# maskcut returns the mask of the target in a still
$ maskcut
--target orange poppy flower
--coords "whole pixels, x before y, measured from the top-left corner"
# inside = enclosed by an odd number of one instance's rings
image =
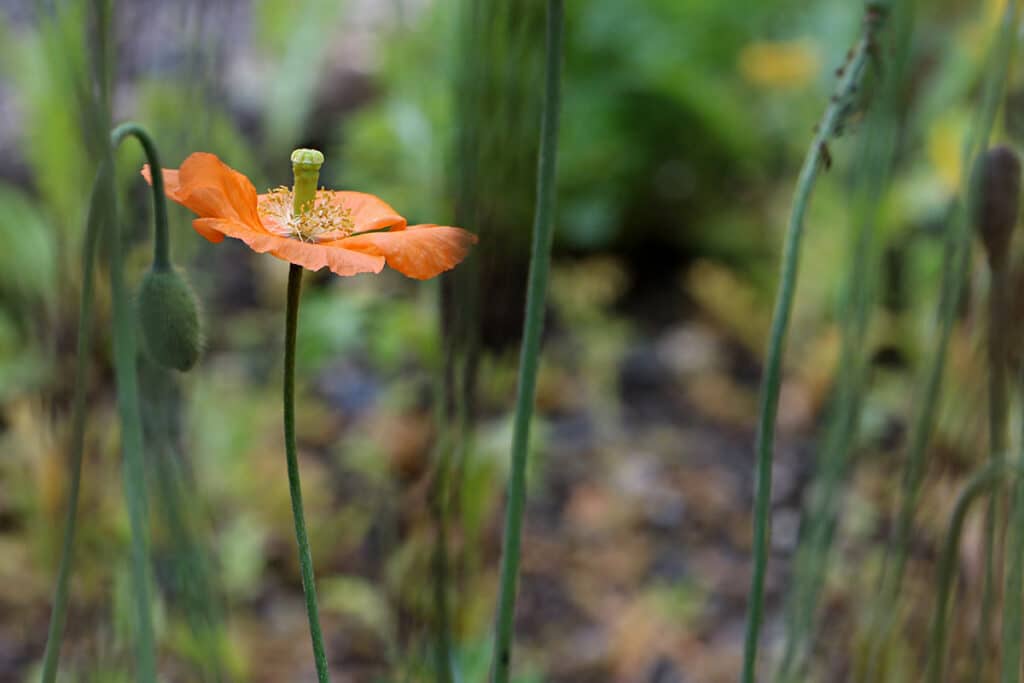
[[[211,153],[192,153],[177,170],[164,169],[165,195],[199,215],[192,223],[195,230],[210,242],[219,243],[227,236],[240,239],[258,253],[269,252],[276,257],[314,271],[326,267],[338,275],[349,276],[366,272],[379,273],[385,264],[407,276],[418,279],[428,279],[452,268],[465,258],[471,245],[477,242],[476,236],[460,228],[434,225],[409,225],[390,205],[374,195],[359,192],[319,190],[311,207],[300,215],[293,214],[292,190],[283,186],[260,195],[246,176],[231,168]],[[147,164],[141,171],[147,182],[152,182]]]

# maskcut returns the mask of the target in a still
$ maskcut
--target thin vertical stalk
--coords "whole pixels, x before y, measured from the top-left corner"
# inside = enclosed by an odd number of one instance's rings
[[[993,462],[1000,462],[1005,458],[1007,418],[1007,393],[1005,373],[1004,333],[1001,327],[1005,322],[1005,311],[1006,289],[1009,284],[1005,265],[992,263],[989,295],[989,315],[987,337],[989,371],[988,376],[989,402],[989,459]],[[979,626],[976,631],[975,650],[975,673],[979,681],[984,676],[989,658],[986,646],[990,629],[990,617],[995,597],[995,582],[996,529],[1000,515],[999,495],[995,492],[988,500],[985,515],[984,542],[984,572]],[[1007,577],[1007,588],[1011,578]]]
[[[109,168],[103,167],[98,172],[91,195],[82,254],[82,284],[77,335],[77,353],[71,414],[72,426],[68,467],[70,476],[64,535],[42,669],[41,683],[53,683],[56,677],[66,621],[69,592],[70,571],[73,563],[77,523],[77,512],[80,490],[86,416],[85,405],[87,364],[92,348],[92,310],[93,306],[95,246],[105,219],[101,197],[105,196],[104,184],[110,182]]]
[[[124,280],[122,248],[117,220],[113,218],[109,223],[107,238],[110,266],[109,277],[112,297],[113,319],[113,346],[118,408],[120,414],[123,465],[122,471],[131,531],[131,574],[136,612],[137,662],[137,678],[144,683],[153,683],[156,679],[155,648],[148,569],[147,508],[146,484],[142,455],[143,446],[136,369],[135,314]],[[116,215],[112,184],[107,199],[111,213]]]
[[[547,0],[545,82],[538,166],[538,182],[528,283],[525,321],[521,351],[511,457],[511,469],[504,532],[492,678],[493,683],[507,683],[509,677],[523,516],[526,490],[526,470],[530,425],[533,412],[551,251],[556,193],[556,164],[559,128],[561,47],[564,18],[563,0]]]
[[[448,589],[449,581],[449,551],[447,535],[449,518],[449,484],[451,476],[451,451],[453,446],[452,427],[442,423],[438,453],[437,468],[430,495],[432,512],[436,528],[436,536],[433,551],[432,566],[434,616],[434,657],[435,679],[438,683],[453,683],[451,630]],[[448,412],[443,406],[440,415]]]
[[[880,588],[880,603],[892,613],[892,604],[899,592],[904,574],[915,512],[926,464],[926,456],[935,420],[949,342],[970,260],[971,232],[969,223],[977,200],[979,177],[973,170],[979,153],[986,148],[1005,86],[1008,68],[1015,48],[1017,38],[1015,28],[1019,0],[1008,1],[996,42],[988,55],[983,98],[964,146],[962,177],[961,183],[966,196],[955,204],[950,218],[943,259],[943,273],[937,315],[937,339],[925,364],[924,379],[911,429],[907,459],[901,489],[901,500],[885,573]]]
[[[853,98],[871,60],[876,38],[888,11],[878,10],[866,20],[863,35],[852,51],[829,105],[826,109],[805,157],[797,182],[783,250],[780,280],[776,296],[763,376],[755,452],[757,460],[753,529],[753,565],[741,680],[745,683],[753,683],[755,677],[760,628],[763,616],[764,586],[768,552],[770,524],[771,476],[774,451],[774,437],[781,380],[782,358],[792,305],[795,293],[805,216],[818,174],[827,161],[827,144],[849,114]]]
[[[814,641],[816,609],[829,565],[829,556],[842,502],[842,486],[851,465],[857,427],[860,421],[866,372],[864,348],[877,286],[878,255],[875,241],[881,208],[895,164],[905,103],[903,95],[909,72],[915,9],[915,0],[901,0],[894,4],[891,14],[892,51],[887,51],[885,70],[878,74],[878,94],[867,117],[853,176],[849,246],[850,259],[844,281],[838,313],[842,335],[841,349],[834,395],[821,451],[816,464],[815,479],[803,517],[800,541],[793,564],[793,578],[787,606],[786,640],[777,677],[782,682],[799,680]]]
[[[319,683],[329,683],[329,674],[319,617],[312,557],[305,523],[295,435],[295,410],[294,401],[296,340],[302,276],[302,267],[291,263],[288,277],[283,392],[283,410],[285,446],[290,495],[299,555],[301,577],[314,655]]]
[[[1006,554],[1007,560],[1007,569],[1004,587],[1002,641],[1001,683],[1018,683],[1020,679],[1022,632],[1024,628],[1022,621],[1022,594],[1024,594],[1024,480],[1019,479],[1013,484],[1010,502],[1010,523]],[[1024,432],[1022,436],[1017,463],[1018,468],[1024,466]],[[1024,378],[1018,378],[1019,395],[1024,395]],[[988,624],[984,621],[980,627],[987,628]],[[1022,430],[1024,430],[1024,420],[1022,420]]]
[[[1021,468],[1008,465],[1004,462],[991,462],[973,476],[957,499],[947,533],[939,563],[939,575],[935,609],[929,641],[925,675],[923,680],[927,683],[940,683],[946,656],[946,642],[949,605],[955,576],[957,553],[966,516],[973,502],[981,495],[987,493],[1009,476],[1020,482],[1022,473]]]

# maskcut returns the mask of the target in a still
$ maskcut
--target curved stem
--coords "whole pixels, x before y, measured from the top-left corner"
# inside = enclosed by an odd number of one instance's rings
[[[313,565],[304,516],[295,434],[294,380],[295,372],[295,356],[298,316],[301,290],[302,266],[291,264],[289,271],[287,300],[283,394],[283,407],[285,446],[291,503],[294,520],[302,583],[319,683],[328,683],[329,673],[319,618]]]
[[[154,246],[153,267],[157,270],[170,270],[168,226],[166,201],[162,168],[155,144],[146,130],[139,124],[132,122],[126,122],[117,126],[111,133],[111,139],[114,149],[127,137],[134,137],[140,142],[148,161],[152,178],[152,188],[154,208]]]
[[[530,423],[532,418],[547,286],[553,230],[560,96],[561,45],[564,13],[563,0],[549,0],[547,5],[545,87],[538,167],[538,181],[527,295],[526,315],[521,350],[511,458],[511,469],[504,531],[492,677],[493,683],[507,683],[509,678],[514,611],[516,598],[523,514],[525,504],[526,470]]]
[[[780,280],[776,296],[763,377],[755,452],[757,460],[753,531],[753,566],[745,640],[742,679],[743,683],[754,683],[760,628],[763,616],[764,586],[768,555],[770,527],[771,474],[774,452],[774,436],[781,380],[782,358],[791,309],[795,293],[805,215],[818,174],[829,162],[827,144],[848,115],[854,95],[872,57],[877,34],[886,15],[879,9],[879,14],[866,21],[864,33],[853,50],[829,105],[825,112],[803,162],[794,195],[793,204],[784,244]]]
[[[103,184],[109,182],[109,168],[105,166],[98,171],[91,194],[82,257],[83,274],[77,337],[77,349],[72,406],[72,427],[68,467],[70,476],[64,535],[41,675],[42,683],[53,683],[56,677],[66,621],[69,592],[70,571],[73,560],[84,446],[86,377],[87,362],[92,348],[92,309],[93,305],[95,246],[104,221],[102,209]]]
[[[1008,465],[1004,462],[992,462],[976,474],[969,482],[958,498],[951,519],[940,561],[938,587],[935,612],[929,641],[927,666],[924,679],[928,683],[940,683],[946,650],[946,639],[948,608],[955,573],[957,552],[966,516],[975,499],[1003,481],[1009,472],[1019,480],[1023,471],[1019,466]]]

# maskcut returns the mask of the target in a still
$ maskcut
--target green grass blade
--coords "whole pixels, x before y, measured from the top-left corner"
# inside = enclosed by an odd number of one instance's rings
[[[556,191],[556,167],[560,104],[561,48],[564,18],[563,0],[549,0],[546,27],[546,66],[536,206],[528,281],[526,315],[520,359],[518,387],[511,452],[511,470],[504,532],[492,678],[494,683],[508,683],[509,677],[523,514],[525,505],[526,467],[530,424],[533,412],[553,234]]]
[[[783,349],[795,292],[805,217],[818,174],[829,162],[827,145],[848,115],[852,100],[872,60],[875,41],[886,16],[882,11],[873,21],[865,22],[864,34],[855,46],[809,148],[799,174],[783,249],[780,280],[776,296],[763,376],[755,451],[756,457],[756,485],[754,509],[753,550],[753,565],[741,680],[745,683],[753,683],[755,677],[760,628],[763,617],[764,587],[769,545],[771,485],[775,427],[781,381]]]
[[[92,318],[96,241],[106,219],[103,209],[103,185],[110,182],[109,169],[99,170],[92,190],[82,254],[82,285],[77,336],[77,346],[71,419],[72,423],[69,462],[69,490],[64,535],[44,658],[41,679],[43,683],[53,683],[56,678],[66,619],[69,594],[70,571],[72,566],[77,525],[77,512],[80,489],[86,417],[85,404],[87,365],[92,346]]]

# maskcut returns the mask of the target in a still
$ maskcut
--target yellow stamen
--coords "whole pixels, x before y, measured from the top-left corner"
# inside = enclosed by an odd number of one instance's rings
[[[276,234],[309,242],[320,242],[338,239],[351,235],[355,227],[351,210],[333,201],[333,192],[322,189],[318,191],[312,203],[304,207],[302,212],[296,213],[293,206],[293,191],[283,186],[271,190],[262,198],[258,207],[261,219],[268,230]]]

